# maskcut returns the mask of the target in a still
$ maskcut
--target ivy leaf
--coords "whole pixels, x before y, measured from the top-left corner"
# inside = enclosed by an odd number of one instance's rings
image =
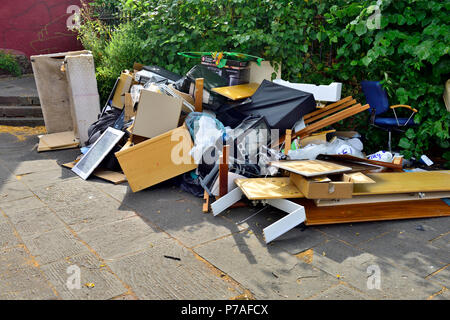
[[[358,36],[360,36],[364,35],[367,31],[367,27],[365,23],[361,22],[357,24],[355,28],[355,31]]]
[[[398,144],[399,147],[400,145],[400,147],[405,149],[409,149],[411,148],[411,144],[409,140],[407,138],[403,137],[404,138],[401,138]]]

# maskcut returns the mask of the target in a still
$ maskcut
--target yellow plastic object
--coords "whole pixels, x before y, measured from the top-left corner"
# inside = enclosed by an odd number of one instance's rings
[[[249,84],[244,84],[232,86],[214,88],[211,90],[232,100],[237,100],[244,99],[250,97],[255,93],[259,86],[259,84],[257,83],[247,83]]]

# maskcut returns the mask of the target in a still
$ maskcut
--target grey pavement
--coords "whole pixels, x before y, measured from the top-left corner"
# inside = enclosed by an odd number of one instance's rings
[[[0,136],[0,299],[277,299],[336,299],[340,300],[389,299],[428,299],[445,300],[449,298],[450,278],[450,253],[449,248],[450,218],[439,218],[295,228],[269,245],[265,244],[262,234],[263,228],[280,218],[283,213],[269,208],[244,223],[239,223],[257,210],[250,208],[232,209],[217,217],[202,212],[202,200],[182,191],[169,181],[134,194],[126,184],[114,185],[96,178],[85,181],[59,165],[76,159],[79,149],[38,153],[33,148],[38,141],[35,135],[21,141],[12,135],[3,132]]]

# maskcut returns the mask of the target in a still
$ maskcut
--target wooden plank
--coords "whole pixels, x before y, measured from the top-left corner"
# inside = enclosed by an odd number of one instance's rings
[[[204,213],[208,213],[209,211],[209,200],[210,200],[208,192],[205,189],[204,194],[204,202],[202,208],[202,212]]]
[[[426,193],[413,193],[397,194],[375,195],[370,195],[354,196],[350,199],[341,199],[325,200],[321,199],[315,201],[316,206],[320,207],[324,207],[341,205],[362,204],[371,203],[390,202],[405,201],[409,201],[431,199],[435,199],[450,198],[450,192],[430,192]]]
[[[284,154],[287,155],[288,155],[289,150],[291,149],[292,137],[292,130],[288,129],[286,131],[285,139],[285,143]]]
[[[350,167],[346,167],[329,162],[318,160],[300,160],[296,161],[278,161],[270,162],[270,165],[275,167],[289,171],[303,176],[310,177],[331,174],[339,173],[348,172],[352,170]]]
[[[367,184],[355,185],[353,194],[356,195],[392,194],[415,192],[427,192],[450,191],[450,170],[445,171],[410,172],[400,172],[378,173],[367,174],[367,176],[375,181],[375,184]]]
[[[123,72],[120,76],[119,81],[114,94],[112,101],[112,106],[119,109],[123,109],[125,104],[125,93],[129,92],[132,84],[133,78],[131,74],[127,72]]]
[[[239,100],[247,98],[252,96],[256,91],[259,87],[261,85],[257,83],[249,83],[245,84],[237,85],[233,86],[221,87],[214,88],[211,90],[229,99],[234,100]]]
[[[356,100],[352,99],[354,100],[352,100],[337,107],[331,109],[320,114],[303,121],[306,124],[308,124],[332,114],[344,109],[350,106],[357,106],[357,105],[361,106],[361,104],[357,104]]]
[[[349,223],[379,221],[403,219],[422,218],[450,216],[450,207],[443,201],[439,199],[412,201],[389,202],[381,203],[336,206],[328,207],[317,207],[312,200],[299,199],[295,201],[305,207],[306,215],[306,220],[305,225],[309,226],[330,224]]]
[[[204,80],[203,78],[199,78],[195,80],[195,112],[203,112],[203,96]]]
[[[127,122],[134,116],[135,116],[133,99],[130,93],[125,93],[125,107],[124,112],[125,110],[124,117],[124,121]]]
[[[362,106],[357,105],[346,109],[314,123],[295,133],[292,137],[293,139],[298,137],[303,138],[308,136],[317,131],[337,122],[354,115],[364,111],[370,108],[369,104]],[[274,148],[282,144],[285,139],[284,135],[276,142],[272,143],[271,147]]]
[[[320,114],[336,107],[342,104],[352,100],[354,98],[351,96],[349,96],[336,102],[332,104],[326,106],[320,109],[307,114],[304,116],[304,120],[306,120],[310,118]]]
[[[289,177],[273,177],[269,178],[258,178],[240,179],[236,179],[235,182],[249,200],[276,199],[304,198],[303,194],[297,188],[290,179]]]
[[[45,151],[64,149],[74,148],[79,146],[79,139],[75,138],[75,133],[72,131],[68,131],[66,132],[60,132],[41,136],[38,147],[38,152]]]
[[[370,183],[376,183],[375,181],[364,174],[360,172],[355,172],[353,173],[347,173],[343,175],[347,177],[348,177],[353,184]]]
[[[362,106],[357,105],[346,109],[314,123],[299,131],[294,134],[294,137],[301,137],[299,138],[305,137],[316,131],[317,131],[327,126],[364,111],[370,108],[369,104]]]
[[[92,174],[97,177],[115,184],[120,184],[126,182],[127,180],[126,176],[122,173],[109,170],[101,168],[97,168]],[[64,167],[71,169],[75,166],[76,162],[74,161],[75,162],[71,162],[63,164]]]
[[[219,197],[221,197],[228,193],[228,173],[229,169],[228,164],[229,151],[229,147],[228,145],[224,145],[223,147],[222,154],[220,157],[219,170]]]
[[[397,163],[390,163],[381,161],[371,160],[363,158],[356,157],[351,155],[323,155],[324,158],[328,159],[332,159],[348,161],[356,163],[366,163],[372,165],[394,169],[402,169],[402,165],[401,163],[395,164]]]

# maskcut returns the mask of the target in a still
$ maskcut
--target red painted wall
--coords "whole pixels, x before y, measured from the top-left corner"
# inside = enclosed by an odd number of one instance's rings
[[[28,56],[39,54],[44,54],[68,51],[81,49],[82,47],[76,37],[76,33],[67,29],[67,21],[72,15],[72,13],[67,13],[68,6],[75,5],[81,7],[80,0],[0,0],[0,49],[11,49],[23,53]]]

